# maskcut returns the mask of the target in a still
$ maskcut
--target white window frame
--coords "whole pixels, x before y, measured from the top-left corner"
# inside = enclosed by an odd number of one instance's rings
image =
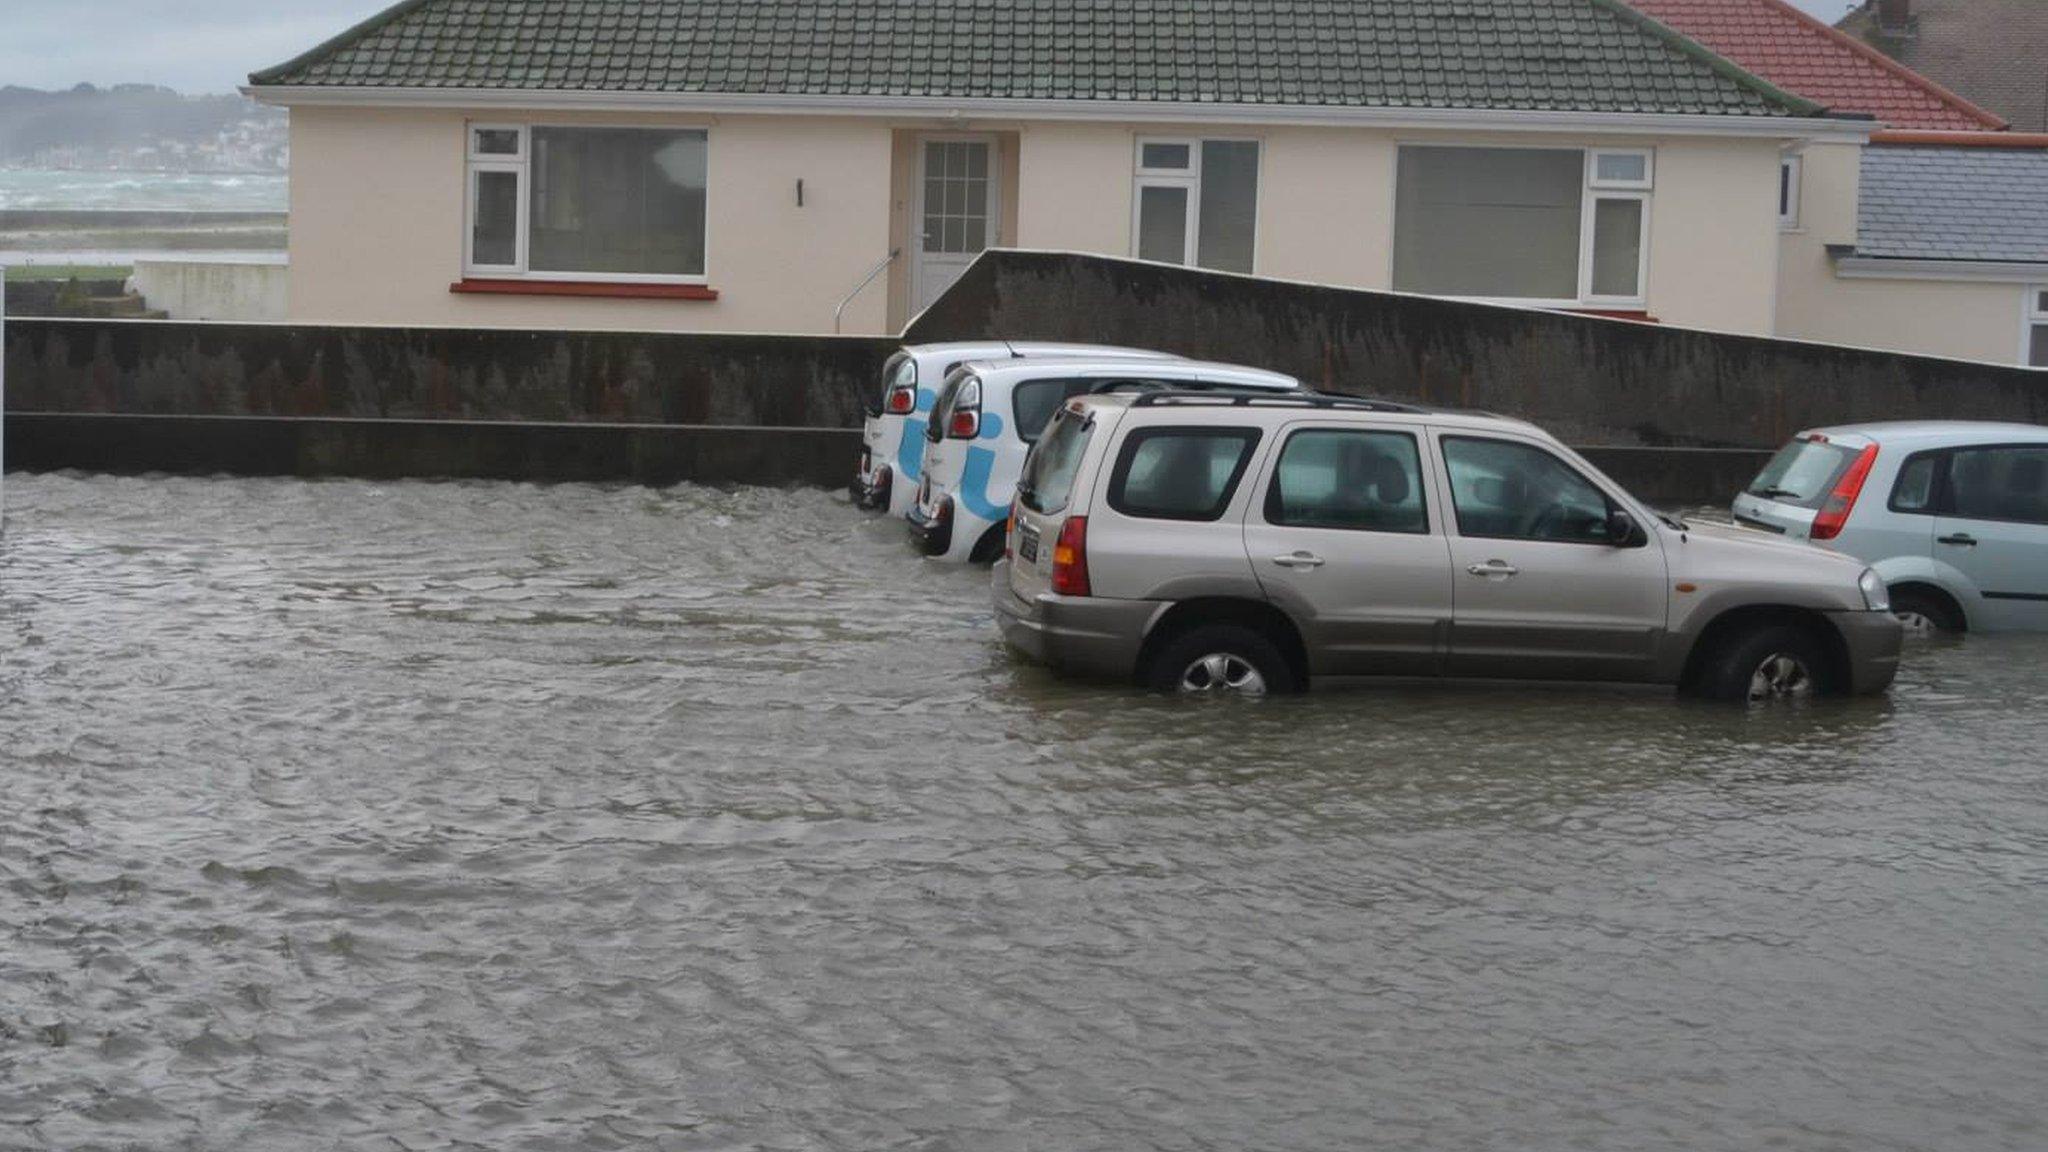
[[[1587,149],[1586,154],[1586,177],[1582,195],[1578,297],[1580,302],[1599,307],[1640,308],[1646,305],[1652,191],[1654,187],[1654,154],[1648,149]],[[1593,293],[1596,242],[1595,229],[1598,203],[1605,200],[1632,201],[1641,204],[1637,245],[1636,293],[1602,296]],[[1643,160],[1643,177],[1638,180],[1604,180],[1598,176],[1599,158],[1610,155],[1637,156]]]
[[[1187,209],[1183,241],[1183,260],[1176,266],[1203,269],[1198,262],[1201,196],[1202,146],[1206,142],[1251,144],[1257,151],[1257,181],[1252,208],[1252,267],[1241,274],[1255,274],[1258,266],[1259,232],[1259,206],[1264,193],[1263,140],[1255,137],[1205,135],[1188,137],[1170,136],[1140,136],[1135,140],[1133,185],[1131,205],[1129,252],[1135,258],[1139,254],[1142,218],[1143,190],[1149,187],[1185,188]],[[1185,146],[1190,160],[1185,168],[1148,167],[1144,165],[1144,151],[1147,145]]]
[[[1781,231],[1795,232],[1800,230],[1803,200],[1803,156],[1795,153],[1780,156],[1780,209],[1778,217],[1778,225]]]
[[[528,193],[528,131],[525,125],[474,122],[465,124],[465,209],[462,243],[464,275],[494,278],[515,278],[526,274],[529,200]],[[485,173],[511,173],[515,178],[515,219],[514,260],[510,265],[482,264],[475,259],[474,248],[480,176]],[[516,134],[517,148],[515,154],[487,153],[478,150],[478,137],[484,131],[509,131]]]
[[[708,285],[711,266],[709,160],[711,133],[705,126],[652,126],[642,124],[473,121],[465,124],[465,186],[462,249],[464,276],[487,279],[518,279],[549,282],[687,285]],[[619,273],[532,270],[529,265],[532,133],[534,128],[668,130],[704,133],[706,149],[705,270],[698,274]],[[513,172],[517,178],[517,234],[515,238],[516,262],[511,265],[478,264],[474,258],[475,223],[480,172]],[[478,152],[478,133],[489,130],[517,131],[518,139],[517,155]]]
[[[2033,284],[2025,287],[2022,299],[2022,321],[2020,333],[2020,345],[2017,364],[2038,371],[2048,371],[2048,365],[2040,366],[2031,364],[2032,344],[2033,333],[2036,328],[2048,328],[2048,307],[2043,307],[2044,297],[2048,297],[2048,284]]]
[[[1398,189],[1399,152],[1403,149],[1432,147],[1512,151],[1541,150],[1579,152],[1583,158],[1577,294],[1574,298],[1491,296],[1449,297],[1483,303],[1566,310],[1585,309],[1641,310],[1646,308],[1655,178],[1655,150],[1651,148],[1601,148],[1552,145],[1477,143],[1438,140],[1422,141],[1396,141],[1395,185]],[[1637,293],[1629,296],[1597,296],[1592,293],[1594,230],[1597,201],[1605,199],[1637,200],[1642,204],[1638,252]],[[1644,158],[1643,178],[1635,180],[1599,179],[1598,158],[1604,155],[1630,155]],[[1401,221],[1394,217],[1390,222],[1386,283],[1392,284],[1394,241]]]

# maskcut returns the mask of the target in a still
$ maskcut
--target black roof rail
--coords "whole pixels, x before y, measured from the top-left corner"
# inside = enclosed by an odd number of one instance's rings
[[[1141,394],[1132,401],[1134,407],[1150,407],[1190,401],[1209,401],[1221,406],[1273,405],[1413,414],[1427,414],[1438,410],[1425,406],[1397,401],[1309,391],[1291,392],[1270,391],[1233,393],[1177,391],[1160,391]]]
[[[1280,389],[1238,382],[1189,380],[1164,380],[1134,375],[1102,381],[1090,387],[1088,394],[1093,395],[1129,391],[1143,395],[1171,393],[1190,396],[1273,395],[1293,394]]]

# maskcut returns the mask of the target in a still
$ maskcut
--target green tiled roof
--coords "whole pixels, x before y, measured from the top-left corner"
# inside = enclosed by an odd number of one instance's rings
[[[1783,116],[1819,111],[1611,0],[408,0],[294,60],[251,76],[254,85],[689,93],[1007,98]]]

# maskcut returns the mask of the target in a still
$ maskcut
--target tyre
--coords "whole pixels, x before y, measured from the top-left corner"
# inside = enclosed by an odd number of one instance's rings
[[[1265,695],[1297,692],[1298,678],[1278,647],[1263,632],[1238,624],[1198,625],[1164,642],[1142,673],[1143,684],[1156,690],[1189,694]]]
[[[1006,540],[1005,524],[997,524],[988,530],[976,544],[970,553],[969,562],[973,564],[992,564],[1002,556]]]
[[[1694,688],[1697,694],[1714,700],[1755,704],[1807,698],[1832,692],[1834,683],[1828,654],[1820,641],[1810,631],[1793,625],[1773,623],[1740,629],[1720,640],[1708,657]]]
[[[1899,618],[1909,637],[1925,638],[1945,634],[1960,634],[1966,630],[1966,623],[1957,609],[1946,598],[1927,589],[1909,586],[1892,591],[1890,595],[1892,613]]]

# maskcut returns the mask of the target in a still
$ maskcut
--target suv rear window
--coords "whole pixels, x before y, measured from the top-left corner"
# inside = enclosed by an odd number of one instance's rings
[[[1041,514],[1055,512],[1067,506],[1077,473],[1093,431],[1093,422],[1070,409],[1061,409],[1055,413],[1045,434],[1028,455],[1016,490],[1019,501],[1027,508]]]
[[[1108,496],[1110,507],[1125,515],[1140,518],[1209,521],[1219,519],[1230,500],[1260,437],[1258,428],[1158,427],[1133,431],[1124,441],[1112,478]]]
[[[1819,440],[1794,440],[1779,451],[1748,487],[1747,494],[1805,508],[1818,509],[1832,490],[1836,482],[1857,456],[1857,450]]]
[[[1090,391],[1098,381],[1077,379],[1052,379],[1025,382],[1017,385],[1013,391],[1011,401],[1015,432],[1025,443],[1035,443],[1054,414],[1067,399]]]

